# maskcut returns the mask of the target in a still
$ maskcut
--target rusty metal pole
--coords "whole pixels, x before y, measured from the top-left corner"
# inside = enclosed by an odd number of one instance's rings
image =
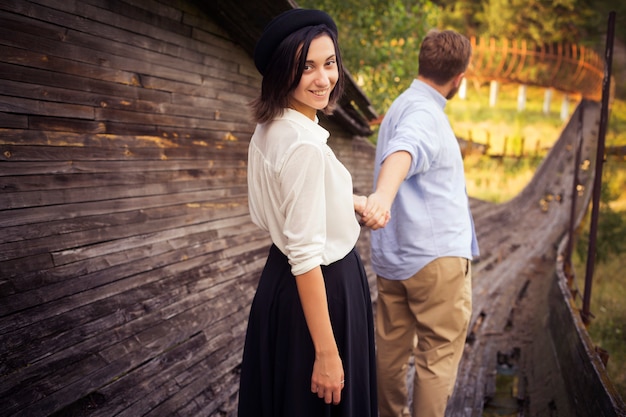
[[[581,317],[585,324],[589,324],[591,317],[590,304],[596,249],[597,228],[601,190],[603,165],[605,156],[605,142],[606,130],[608,122],[608,106],[610,91],[610,82],[613,52],[615,17],[616,13],[613,11],[609,14],[605,55],[605,67],[602,94],[602,103],[599,128],[596,161],[595,173],[592,198],[593,202],[591,218],[589,243],[585,279],[585,284]]]

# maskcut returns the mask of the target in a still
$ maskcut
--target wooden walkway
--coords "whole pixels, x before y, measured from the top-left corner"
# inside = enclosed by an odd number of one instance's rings
[[[583,185],[583,194],[577,197],[577,215],[584,211],[590,198],[600,115],[599,103],[583,101],[549,154],[537,171],[532,181],[518,196],[507,203],[495,205],[473,200],[472,205],[482,257],[474,264],[474,292],[471,330],[459,371],[456,387],[446,416],[482,416],[484,411],[494,415],[527,416],[604,416],[621,415],[619,410],[603,409],[597,405],[602,401],[579,389],[587,385],[596,386],[596,375],[585,375],[581,362],[591,358],[577,358],[578,363],[569,363],[555,354],[564,340],[555,339],[554,319],[569,301],[554,292],[557,285],[556,263],[561,255],[557,249],[568,229],[574,176],[579,112],[584,106],[582,160],[590,168],[579,171],[579,183]],[[579,371],[574,382],[564,379],[560,368],[572,368]],[[576,328],[561,330],[575,334]]]

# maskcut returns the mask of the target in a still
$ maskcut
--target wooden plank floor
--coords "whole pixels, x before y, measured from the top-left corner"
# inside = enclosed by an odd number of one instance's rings
[[[554,344],[560,342],[551,340],[548,322],[551,307],[548,295],[556,277],[555,270],[558,244],[568,229],[575,164],[576,142],[580,140],[577,131],[579,106],[556,144],[537,171],[532,181],[517,197],[506,203],[495,205],[474,201],[472,205],[482,257],[473,264],[473,313],[468,341],[460,367],[456,386],[447,414],[449,416],[482,416],[484,411],[499,415],[550,416],[577,416],[568,393],[568,388],[559,371],[559,362],[554,353]],[[584,102],[582,161],[588,160],[591,164],[589,169],[579,171],[579,182],[584,185],[584,195],[577,197],[577,213],[584,209],[592,187],[600,108],[598,103]],[[501,386],[507,383],[511,385],[502,392]]]

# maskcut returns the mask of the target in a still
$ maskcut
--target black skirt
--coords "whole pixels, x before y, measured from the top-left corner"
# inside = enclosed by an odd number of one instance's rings
[[[241,369],[238,417],[377,417],[374,332],[370,293],[366,274],[357,251],[353,249],[344,259],[322,267],[326,288],[331,322],[345,374],[345,383],[339,405],[327,404],[310,390],[315,353],[298,294],[295,278],[286,257],[276,246],[272,245],[251,307]]]

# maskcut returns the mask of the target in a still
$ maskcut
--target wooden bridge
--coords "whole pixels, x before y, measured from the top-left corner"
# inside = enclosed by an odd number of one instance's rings
[[[564,242],[567,237],[574,183],[574,174],[577,170],[581,193],[576,199],[575,217],[579,220],[589,203],[593,181],[600,108],[597,102],[583,101],[531,181],[518,196],[508,202],[496,205],[474,200],[472,206],[482,257],[474,264],[474,300],[471,330],[461,364],[455,391],[447,416],[481,416],[484,408],[498,415],[543,416],[626,416],[626,408],[607,378],[604,368],[588,337],[573,302],[563,270]],[[580,140],[582,153],[581,166],[576,166],[575,156]],[[578,117],[583,112],[582,134],[578,127]]]

